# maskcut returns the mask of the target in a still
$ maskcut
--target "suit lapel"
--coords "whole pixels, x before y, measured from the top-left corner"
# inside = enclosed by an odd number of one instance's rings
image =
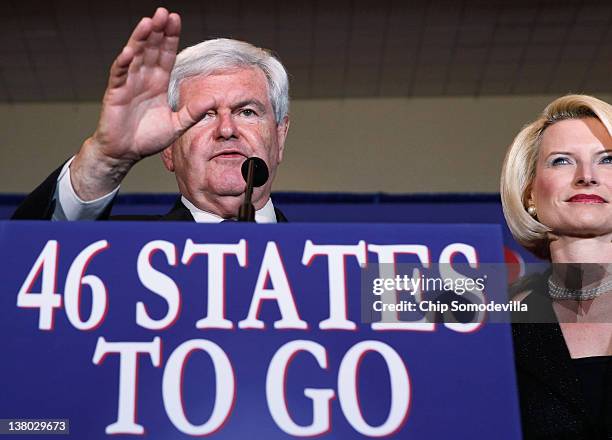
[[[184,205],[181,201],[180,195],[179,197],[170,211],[164,215],[163,214],[160,218],[161,221],[189,221],[193,222],[195,221],[192,215],[188,209]]]
[[[287,218],[284,215],[280,210],[275,207],[274,209],[277,221],[278,223],[288,222]]]

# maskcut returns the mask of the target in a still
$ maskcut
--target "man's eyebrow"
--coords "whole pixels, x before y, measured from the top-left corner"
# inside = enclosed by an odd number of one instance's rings
[[[241,101],[234,105],[236,109],[245,107],[249,106],[253,106],[257,108],[261,113],[265,113],[266,109],[265,105],[260,101],[256,99],[251,99],[247,100]]]

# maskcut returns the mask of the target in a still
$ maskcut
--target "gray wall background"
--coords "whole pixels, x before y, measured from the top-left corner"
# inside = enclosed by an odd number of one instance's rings
[[[494,96],[484,97],[393,98],[304,100],[293,100],[291,111],[292,122],[286,147],[286,154],[275,184],[275,191],[424,193],[441,192],[497,192],[500,169],[506,148],[523,125],[533,119],[555,96]],[[0,105],[0,118],[3,136],[0,151],[0,192],[5,193],[25,193],[31,190],[66,158],[75,153],[84,139],[95,130],[99,109],[98,103],[18,103]],[[158,157],[151,157],[138,164],[124,182],[121,192],[176,192],[175,177],[164,169]],[[612,95],[598,95],[602,99],[612,102]]]

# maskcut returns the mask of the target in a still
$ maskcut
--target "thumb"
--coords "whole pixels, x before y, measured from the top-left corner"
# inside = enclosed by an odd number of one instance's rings
[[[192,126],[202,119],[206,113],[215,108],[217,104],[213,98],[206,100],[202,100],[196,99],[188,101],[186,104],[173,114],[175,129],[177,137],[181,135]]]

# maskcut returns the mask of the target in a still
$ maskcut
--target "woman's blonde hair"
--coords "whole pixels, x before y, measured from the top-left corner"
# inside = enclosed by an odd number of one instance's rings
[[[612,136],[612,105],[591,96],[583,95],[567,95],[552,102],[546,107],[538,119],[524,127],[518,134],[508,149],[502,170],[500,190],[503,210],[508,225],[515,239],[522,245],[540,258],[550,259],[548,236],[549,228],[530,215],[527,211],[531,188],[535,175],[539,149],[544,130],[553,124],[562,120],[592,117],[597,118]]]

